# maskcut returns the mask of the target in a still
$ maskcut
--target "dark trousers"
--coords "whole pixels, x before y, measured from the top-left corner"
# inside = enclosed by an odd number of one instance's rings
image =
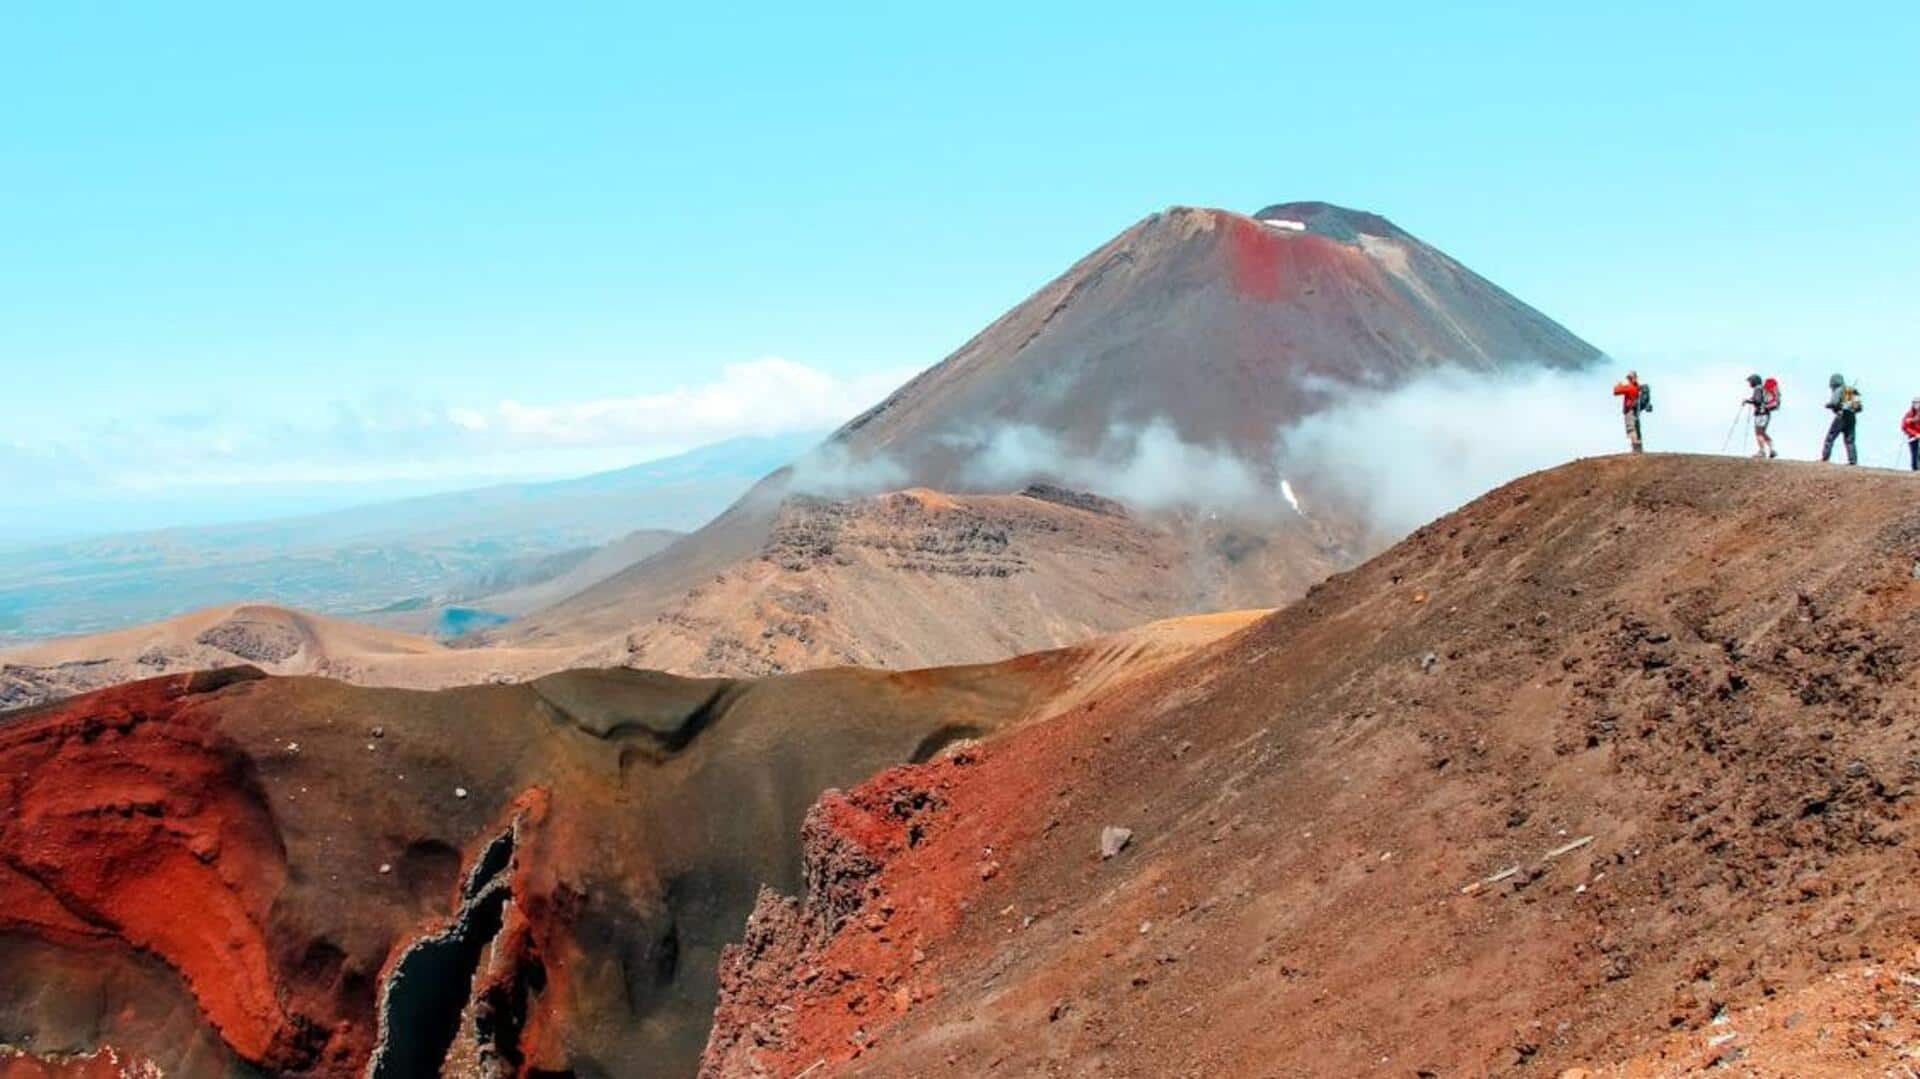
[[[1836,439],[1844,438],[1849,465],[1858,465],[1856,437],[1857,413],[1843,410],[1836,412],[1824,442],[1821,460],[1825,462],[1830,459]]]
[[[1913,471],[1920,471],[1920,439],[1913,438],[1909,438],[1907,443],[1909,448],[1910,456],[1910,466]]]

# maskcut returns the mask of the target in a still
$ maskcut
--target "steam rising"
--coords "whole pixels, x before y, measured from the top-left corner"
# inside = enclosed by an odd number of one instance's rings
[[[905,485],[909,478],[908,470],[898,462],[884,455],[855,458],[840,441],[829,441],[814,449],[793,465],[787,488],[791,493],[831,498],[841,498],[887,490]]]
[[[1164,509],[1205,507],[1230,508],[1246,516],[1269,513],[1278,493],[1259,468],[1228,450],[1185,441],[1171,423],[1159,418],[1137,428],[1116,425],[1109,429],[1100,447],[1092,453],[1077,452],[1051,432],[1024,424],[1004,426],[952,442],[971,452],[960,476],[969,487],[1008,489],[1040,478],[1105,495],[1141,508]]]
[[[956,479],[962,489],[1004,491],[1042,480],[1104,495],[1147,510],[1204,510],[1248,520],[1306,511],[1302,502],[1349,507],[1376,542],[1388,542],[1512,479],[1582,457],[1624,452],[1626,443],[1612,383],[1632,365],[1654,389],[1656,410],[1644,418],[1645,443],[1650,452],[1753,453],[1751,415],[1740,408],[1751,372],[1780,377],[1786,399],[1771,428],[1782,457],[1816,460],[1830,415],[1823,408],[1829,369],[1807,362],[1752,366],[1729,362],[1683,364],[1644,359],[1568,372],[1527,366],[1497,373],[1444,366],[1392,389],[1329,383],[1321,388],[1335,404],[1274,433],[1272,460],[1252,460],[1223,446],[1188,441],[1168,419],[1110,427],[1091,451],[1041,427],[1017,424],[977,428],[942,440],[959,461]],[[913,471],[891,457],[855,458],[834,442],[796,464],[790,490],[839,498],[908,484]],[[1845,372],[1869,401],[1859,429],[1862,465],[1904,468],[1906,455],[1897,424],[1915,390],[1896,369]]]
[[[1514,478],[1583,457],[1626,450],[1618,399],[1611,395],[1612,384],[1631,365],[1563,372],[1536,369],[1494,375],[1444,367],[1391,391],[1371,392],[1349,398],[1280,432],[1277,454],[1288,470],[1360,506],[1374,529],[1387,538],[1405,533]],[[1642,419],[1648,451],[1748,455],[1755,451],[1750,416],[1740,410],[1748,374],[1774,375],[1782,381],[1785,399],[1770,428],[1782,458],[1817,459],[1830,414],[1824,410],[1829,369],[1803,360],[1765,367],[1728,362],[1677,364],[1642,359],[1633,365],[1654,389],[1655,411]],[[1845,371],[1866,393],[1869,408],[1860,421],[1861,465],[1904,468],[1904,448],[1896,429],[1912,392],[1893,370]]]

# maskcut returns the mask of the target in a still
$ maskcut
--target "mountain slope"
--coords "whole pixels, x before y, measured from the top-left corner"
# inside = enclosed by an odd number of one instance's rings
[[[1335,514],[1331,496],[1313,521],[1268,511],[1282,502],[1276,435],[1343,394],[1395,385],[1442,364],[1487,371],[1535,365],[1569,369],[1594,361],[1599,353],[1549,319],[1378,216],[1313,203],[1273,206],[1254,218],[1221,210],[1177,208],[1149,216],[1080,262],[839,433],[792,471],[773,475],[709,525],[645,562],[488,637],[521,644],[584,643],[619,635],[661,616],[697,586],[757,555],[790,493],[922,486],[954,493],[1011,491],[1033,480],[1055,481],[1150,508],[1172,505],[1264,519],[1268,538],[1297,533],[1281,544],[1313,545],[1361,536],[1363,523]],[[1199,607],[1266,605],[1297,596],[1304,574],[1293,574],[1258,592],[1200,596]],[[1311,477],[1294,477],[1312,504]]]
[[[1762,462],[1658,456],[1589,460],[1527,478],[1485,497],[1222,645],[1056,719],[988,740],[964,768],[941,762],[895,770],[817,805],[805,825],[810,886],[799,901],[764,899],[723,972],[723,1001],[706,1060],[708,1075],[1118,1074],[1560,1074],[1564,1068],[1625,1062],[1626,1074],[1690,1074],[1724,1057],[1753,1074],[1881,1074],[1920,1032],[1909,1013],[1855,1026],[1831,995],[1845,981],[1896,999],[1920,929],[1915,790],[1920,762],[1920,505],[1910,476]],[[1748,1025],[1792,1015],[1796,999],[1812,1021],[1794,1033]],[[1108,827],[1130,829],[1130,841],[1101,848]]]
[[[464,1074],[689,1074],[712,1016],[717,955],[765,885],[798,886],[798,823],[820,790],[1115,690],[1247,624],[1234,617],[1189,621],[991,666],[887,674],[845,669],[754,681],[691,680],[638,671],[571,671],[530,682],[427,693],[366,689],[315,678],[268,678],[249,668],[146,680],[37,709],[0,714],[0,1073],[54,1071],[93,1062],[109,1073],[221,1076],[262,1072],[330,1076]]]
[[[963,437],[1013,425],[1048,431],[1074,453],[1095,454],[1113,441],[1113,433],[1164,420],[1188,443],[1227,448],[1256,466],[1273,460],[1276,431],[1322,406],[1343,387],[1389,386],[1443,364],[1481,371],[1535,365],[1570,369],[1598,360],[1597,350],[1465,267],[1379,216],[1319,203],[1273,205],[1253,217],[1217,210],[1177,207],[1139,222],[834,436],[856,457],[887,454],[917,483],[936,487],[964,486],[969,477]]]
[[[1203,609],[1214,594],[1256,594],[1278,582],[1299,590],[1337,563],[1338,554],[1304,543],[1268,542],[1256,535],[1204,519],[1145,519],[1109,501],[1038,486],[1018,495],[947,495],[922,489],[842,500],[789,499],[761,551],[696,586],[663,613],[601,649],[587,649],[578,658],[587,665],[643,665],[694,674],[766,674],[846,664],[900,669],[954,662],[980,662],[1067,645],[1183,610]]]

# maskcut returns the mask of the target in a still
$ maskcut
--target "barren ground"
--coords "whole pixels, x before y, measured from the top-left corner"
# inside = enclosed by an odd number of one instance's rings
[[[705,1064],[710,1075],[1268,1075],[1683,1074],[1717,1061],[1755,1075],[1906,1075],[1916,1052],[1914,784],[1920,781],[1920,488],[1906,475],[1720,459],[1656,456],[1583,461],[1504,487],[1224,644],[1053,720],[823,798],[807,821],[808,887],[797,901],[767,895],[723,971],[723,1001]],[[1098,847],[1107,826],[1131,829],[1131,843],[1110,859]]]

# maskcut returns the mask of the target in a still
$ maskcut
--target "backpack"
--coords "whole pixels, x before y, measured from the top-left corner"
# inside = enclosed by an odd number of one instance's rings
[[[1857,414],[1863,411],[1863,402],[1860,394],[1855,386],[1847,386],[1842,389],[1841,402],[1841,410]]]
[[[1763,389],[1762,411],[1768,414],[1781,408],[1782,397],[1781,392],[1776,380],[1768,379]]]
[[[1653,412],[1653,404],[1651,396],[1651,387],[1649,383],[1641,382],[1638,387],[1636,402],[1636,412]]]

